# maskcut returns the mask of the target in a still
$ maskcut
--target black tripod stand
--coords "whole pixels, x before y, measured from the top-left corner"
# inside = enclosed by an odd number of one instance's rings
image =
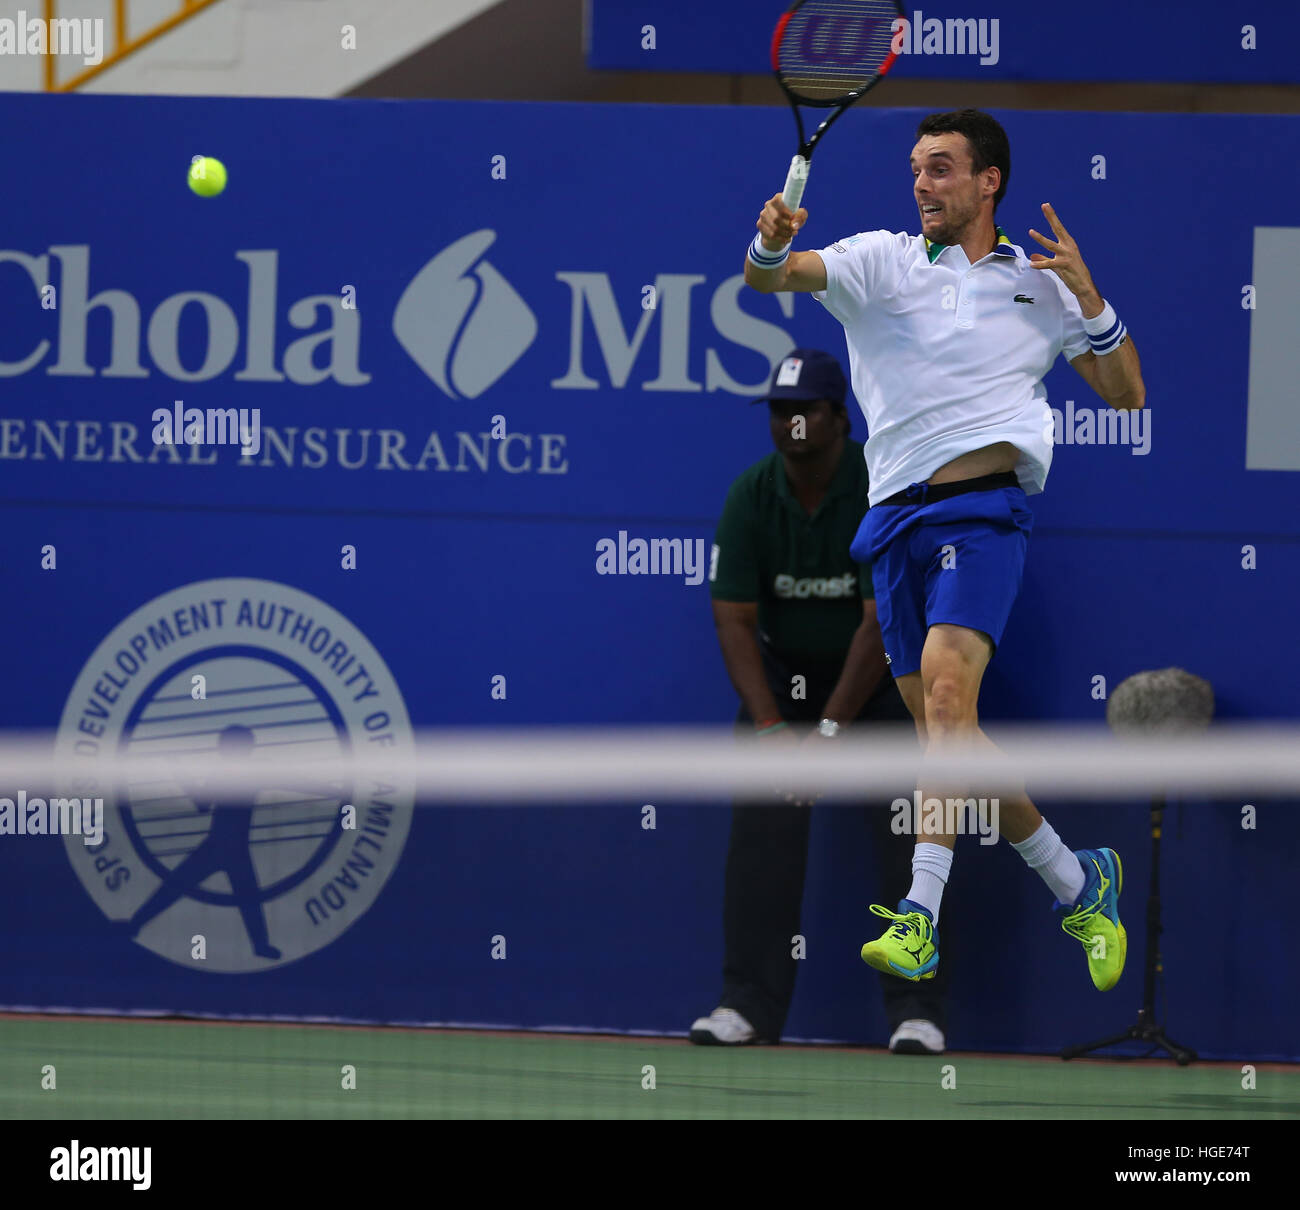
[[[1182,1067],[1196,1060],[1196,1053],[1170,1040],[1156,1020],[1154,1004],[1156,974],[1162,971],[1159,952],[1159,936],[1162,930],[1159,891],[1159,855],[1164,804],[1164,797],[1153,798],[1150,814],[1151,846],[1151,870],[1146,919],[1147,930],[1143,1001],[1136,1022],[1121,1033],[1093,1043],[1069,1046],[1062,1050],[1061,1057],[1066,1060],[1128,1041],[1151,1044],[1147,1057],[1162,1048]]]

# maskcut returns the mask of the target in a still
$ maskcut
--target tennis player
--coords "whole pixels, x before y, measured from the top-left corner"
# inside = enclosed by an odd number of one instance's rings
[[[1096,287],[1078,248],[1048,203],[1041,208],[1055,238],[1028,232],[1050,255],[1024,253],[994,221],[1010,176],[1010,145],[1002,126],[987,113],[966,109],[928,116],[920,123],[910,161],[921,234],[866,231],[816,251],[789,251],[808,212],[791,213],[778,195],[764,204],[744,270],[747,283],[761,292],[808,291],[844,326],[853,386],[868,425],[869,509],[851,548],[855,560],[872,563],[879,622],[892,673],[929,753],[992,745],[978,725],[978,691],[1020,586],[1032,516],[1025,495],[1042,491],[1052,457],[1053,422],[1042,381],[1061,352],[1095,392],[1116,409],[1139,409],[1146,399],[1138,355],[1122,321]],[[1064,932],[1083,943],[1093,983],[1102,991],[1115,987],[1125,965],[1126,937],[1117,910],[1123,875],[1118,855],[1109,848],[1070,850],[1019,788],[998,795],[1001,832],[1052,890]],[[875,968],[912,980],[932,978],[939,962],[938,918],[956,836],[927,829],[914,848],[912,885],[895,912],[874,904],[870,910],[892,922],[880,939],[863,945],[862,958]],[[922,800],[965,797],[970,788],[922,777]]]

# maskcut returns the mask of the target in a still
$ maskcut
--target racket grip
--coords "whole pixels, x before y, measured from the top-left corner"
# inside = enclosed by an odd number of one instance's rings
[[[801,155],[797,153],[792,159],[788,173],[782,197],[783,202],[792,212],[798,209],[805,189],[807,177],[810,170],[810,162]]]

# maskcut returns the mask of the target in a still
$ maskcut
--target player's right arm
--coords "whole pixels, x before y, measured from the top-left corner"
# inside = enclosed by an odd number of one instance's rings
[[[817,251],[791,252],[783,263],[774,269],[762,269],[747,256],[744,268],[744,279],[748,285],[762,293],[823,291],[828,287],[825,266]],[[770,252],[778,252],[791,242],[808,217],[804,208],[792,213],[786,206],[778,193],[765,204],[756,224],[763,248]]]

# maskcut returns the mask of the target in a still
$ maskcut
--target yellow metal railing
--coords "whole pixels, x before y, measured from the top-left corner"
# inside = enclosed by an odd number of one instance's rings
[[[57,81],[55,58],[52,46],[47,44],[44,68],[45,91],[73,91],[87,81],[123,60],[127,56],[156,39],[213,4],[218,0],[173,0],[179,6],[177,11],[154,26],[135,37],[127,39],[127,16],[128,0],[114,0],[114,43],[112,51],[106,53],[101,61],[63,82]],[[56,18],[56,0],[43,0],[47,32],[53,28],[51,24]]]

